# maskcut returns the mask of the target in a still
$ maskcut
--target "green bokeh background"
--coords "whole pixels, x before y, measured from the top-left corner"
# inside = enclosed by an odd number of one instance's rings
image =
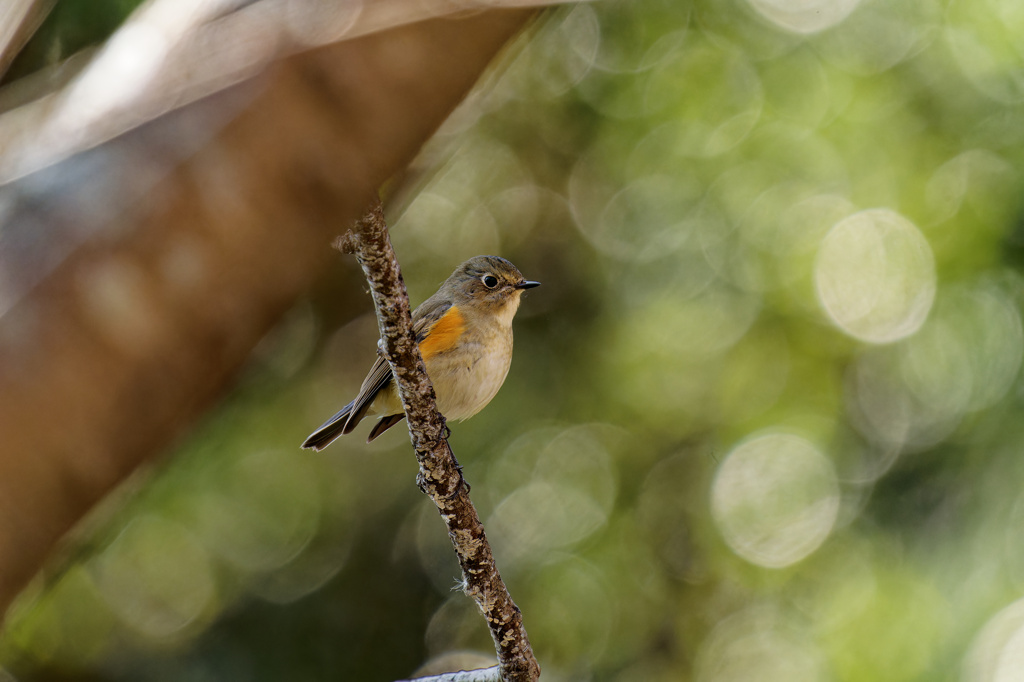
[[[503,68],[480,86],[423,153],[430,180],[387,207],[413,303],[424,300],[461,260],[484,252],[504,255],[544,286],[527,294],[516,322],[516,358],[503,390],[484,412],[454,429],[452,439],[510,590],[522,610],[546,680],[670,681],[805,680],[1020,680],[1024,576],[1024,391],[1020,379],[1023,240],[1020,226],[1024,145],[1024,17],[1017,0],[865,0],[859,3],[638,0],[559,7],[512,47]],[[405,430],[397,427],[370,446],[350,437],[318,455],[297,449],[306,434],[351,397],[372,360],[377,328],[354,262],[340,255],[337,269],[264,340],[238,387],[164,463],[142,475],[100,513],[56,573],[34,584],[16,604],[0,644],[0,664],[23,680],[393,680],[450,651],[493,652],[482,618],[456,588],[458,573],[441,521],[414,483],[416,470]],[[41,62],[80,38],[84,21],[66,0],[26,52]],[[116,19],[88,24],[97,41],[131,3],[92,0]],[[340,320],[336,300],[362,296],[364,314]],[[826,27],[828,12],[845,6],[849,15]]]

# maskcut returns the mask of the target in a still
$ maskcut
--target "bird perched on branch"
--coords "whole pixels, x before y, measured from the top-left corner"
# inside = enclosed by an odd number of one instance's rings
[[[464,420],[474,415],[487,405],[501,387],[510,367],[513,345],[512,322],[524,290],[538,286],[539,282],[527,281],[510,261],[496,256],[477,256],[461,264],[434,294],[412,312],[413,331],[437,397],[437,409],[448,419]],[[301,447],[320,451],[341,435],[350,433],[364,417],[370,414],[382,415],[368,435],[368,443],[404,418],[404,412],[388,361],[379,349],[377,358],[354,399],[307,438]]]

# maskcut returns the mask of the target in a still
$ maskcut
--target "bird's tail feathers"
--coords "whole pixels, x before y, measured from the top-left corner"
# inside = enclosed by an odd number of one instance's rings
[[[355,420],[352,414],[353,403],[349,403],[337,413],[318,428],[303,442],[301,447],[305,449],[312,449],[316,451],[321,451],[340,436],[351,432],[358,423],[363,415],[359,415]]]

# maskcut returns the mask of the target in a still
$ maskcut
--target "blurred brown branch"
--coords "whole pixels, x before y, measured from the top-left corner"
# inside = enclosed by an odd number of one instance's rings
[[[0,77],[2,77],[23,45],[31,36],[57,0],[6,0],[0,7]]]
[[[501,679],[507,682],[534,682],[539,679],[540,670],[531,648],[519,609],[513,601],[499,573],[482,525],[447,439],[445,420],[437,410],[435,395],[413,332],[408,296],[397,258],[392,248],[381,205],[378,200],[371,209],[339,243],[339,248],[356,256],[370,285],[386,354],[399,388],[420,470],[417,479],[419,485],[438,508],[456,552],[463,574],[463,589],[477,604],[485,618],[497,651]]]
[[[163,97],[156,108],[143,95],[120,102],[93,130],[83,118],[20,127],[26,138],[0,140],[24,151],[0,193],[0,613],[39,568],[59,538],[134,469],[166,448],[218,399],[248,358],[249,352],[327,266],[332,225],[357,219],[378,187],[405,165],[470,88],[499,49],[534,13],[524,10],[492,10],[458,18],[437,18],[302,52],[262,66],[246,82],[219,81],[197,91],[182,86]],[[174,98],[184,92],[201,92],[203,99]],[[166,64],[169,70],[188,80],[180,65]]]
[[[263,73],[273,62],[316,48],[466,11],[493,11],[512,7],[551,4],[545,0],[374,0],[337,0],[296,4],[288,0],[252,0],[242,3],[226,0],[182,3],[177,0],[159,0],[145,3],[92,59],[77,78],[61,91],[38,99],[0,117],[0,182],[11,181],[102,143],[174,110]],[[33,5],[29,17],[45,15],[46,2]],[[26,19],[21,24],[34,29],[35,24]]]

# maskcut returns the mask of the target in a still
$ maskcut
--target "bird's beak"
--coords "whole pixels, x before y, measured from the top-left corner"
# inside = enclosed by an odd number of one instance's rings
[[[523,290],[533,288],[538,286],[542,283],[535,281],[522,281],[515,286],[516,289]]]

